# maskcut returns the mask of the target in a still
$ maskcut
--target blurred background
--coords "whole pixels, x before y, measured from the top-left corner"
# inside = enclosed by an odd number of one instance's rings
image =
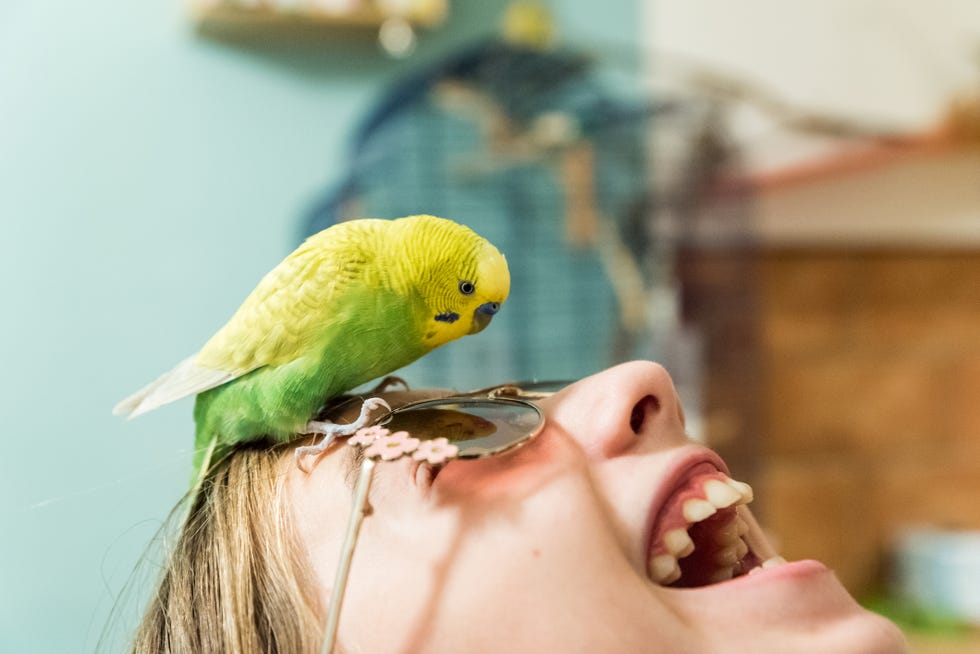
[[[110,416],[112,404],[200,347],[270,268],[309,234],[344,219],[436,213],[470,225],[504,250],[512,267],[513,294],[490,330],[442,348],[401,372],[412,384],[472,388],[511,378],[578,378],[620,361],[647,357],[667,364],[683,397],[693,433],[723,453],[735,473],[756,487],[758,512],[788,557],[827,561],[860,601],[900,622],[918,652],[980,652],[980,33],[980,6],[973,0],[744,0],[661,0],[516,2],[499,0],[155,0],[137,3],[6,0],[0,9],[0,269],[6,281],[0,328],[3,452],[0,456],[0,652],[120,651],[153,584],[154,554],[132,574],[169,510],[186,489],[193,430],[189,400],[129,423]]]

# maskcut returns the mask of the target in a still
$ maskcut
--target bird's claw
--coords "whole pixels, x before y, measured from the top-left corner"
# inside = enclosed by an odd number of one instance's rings
[[[360,415],[358,419],[355,423],[366,419],[369,412],[376,409],[383,408],[389,412],[393,411],[392,410],[389,404],[381,398],[377,397],[372,397],[363,401]],[[360,425],[358,429],[364,426],[365,425]]]
[[[314,455],[317,459],[339,437],[349,436],[370,423],[370,413],[375,409],[383,408],[390,412],[391,408],[385,400],[377,397],[371,397],[363,401],[358,418],[351,423],[339,424],[327,421],[318,421],[312,420],[307,423],[305,433],[324,436],[318,444],[299,447],[294,450],[294,454],[297,466],[303,471],[309,473],[309,469],[304,463],[308,456]]]

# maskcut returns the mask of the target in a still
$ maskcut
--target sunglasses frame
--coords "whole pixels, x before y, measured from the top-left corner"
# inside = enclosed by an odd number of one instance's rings
[[[456,453],[448,460],[485,458],[509,452],[527,443],[544,428],[545,418],[540,408],[530,400],[541,399],[553,395],[551,391],[526,391],[518,384],[503,384],[466,393],[450,395],[446,397],[416,401],[389,411],[373,422],[371,426],[383,426],[400,413],[442,405],[487,403],[515,405],[530,409],[538,415],[538,421],[525,435],[505,445],[487,449],[471,448]],[[340,554],[328,609],[328,617],[320,654],[332,654],[335,645],[341,611],[353,555],[363,519],[374,511],[367,500],[373,478],[373,471],[380,457],[365,455],[361,463],[352,498],[352,507]],[[397,460],[405,455],[401,455],[391,460]],[[352,447],[360,446],[352,443]]]

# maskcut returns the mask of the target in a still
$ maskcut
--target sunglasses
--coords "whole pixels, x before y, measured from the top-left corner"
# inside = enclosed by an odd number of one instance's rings
[[[525,444],[543,430],[545,419],[542,410],[532,402],[549,396],[570,382],[524,382],[490,387],[462,394],[410,403],[387,412],[371,425],[359,429],[347,439],[348,445],[361,448],[362,459],[354,489],[351,511],[334,580],[321,654],[332,654],[335,645],[341,609],[352,559],[363,518],[371,512],[367,500],[376,463],[400,460],[406,457],[435,466],[442,465],[452,460],[485,458],[509,452]]]

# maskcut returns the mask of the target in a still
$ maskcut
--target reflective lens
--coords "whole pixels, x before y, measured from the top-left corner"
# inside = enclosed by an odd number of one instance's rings
[[[532,380],[495,385],[467,392],[462,396],[478,398],[485,397],[516,398],[526,400],[543,399],[563,389],[574,382],[565,380]]]
[[[540,431],[544,423],[544,418],[540,410],[534,405],[525,401],[501,398],[489,399],[463,399],[445,398],[413,404],[395,411],[381,424],[392,432],[405,430],[413,437],[424,440],[445,437],[459,448],[458,458],[476,458],[500,453],[522,444]]]
[[[515,386],[519,387],[524,393],[529,395],[536,394],[552,394],[560,391],[574,382],[574,380],[534,380],[515,383]]]

